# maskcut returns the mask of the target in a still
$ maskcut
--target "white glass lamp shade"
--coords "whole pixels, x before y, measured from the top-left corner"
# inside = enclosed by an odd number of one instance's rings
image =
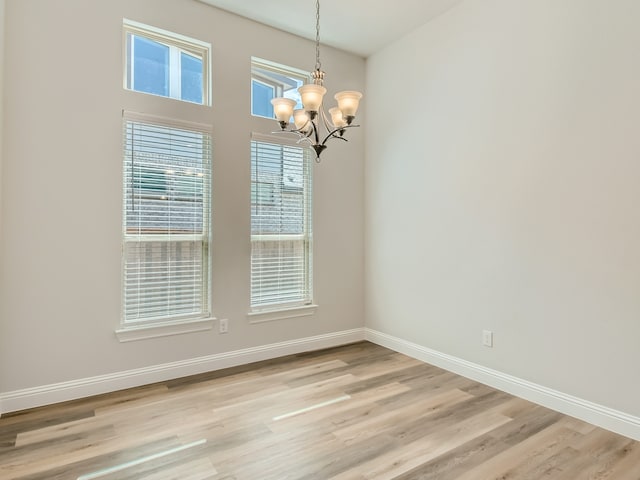
[[[362,98],[362,93],[355,91],[343,91],[336,94],[335,97],[338,103],[338,107],[342,112],[343,116],[346,118],[351,117],[355,117],[356,112],[358,108],[360,99]]]
[[[347,124],[346,120],[343,117],[342,111],[337,107],[332,107],[334,108],[329,109],[329,114],[331,115],[332,123],[333,124],[335,128],[340,128],[346,126]]]
[[[296,101],[291,99],[278,97],[271,100],[276,118],[280,123],[288,124],[290,119],[293,114],[293,110],[296,104]]]
[[[310,123],[310,119],[308,113],[303,109],[297,109],[293,111],[294,122],[297,130],[299,130],[302,132],[307,132],[311,126]]]
[[[312,84],[308,84],[302,86],[298,88],[298,92],[300,93],[303,106],[306,111],[311,111],[315,112],[319,111],[320,107],[322,103],[323,97],[326,92],[326,88],[320,85]]]

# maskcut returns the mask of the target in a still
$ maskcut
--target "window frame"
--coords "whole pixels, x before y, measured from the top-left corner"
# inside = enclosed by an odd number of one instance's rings
[[[216,320],[212,313],[212,224],[211,220],[212,210],[212,166],[213,160],[212,135],[212,126],[170,118],[132,112],[123,110],[122,126],[123,136],[122,231],[121,236],[122,248],[121,263],[122,299],[120,313],[120,326],[115,332],[121,342],[199,331],[210,330]],[[128,243],[134,244],[138,241],[170,242],[179,243],[186,239],[192,240],[199,235],[193,233],[183,235],[179,233],[157,233],[151,234],[129,232],[126,222],[127,216],[127,201],[130,195],[127,191],[127,169],[123,163],[129,161],[126,155],[128,142],[127,138],[128,126],[131,122],[172,129],[188,131],[205,135],[208,146],[207,158],[203,162],[203,167],[208,171],[202,193],[202,238],[203,244],[200,254],[207,257],[202,260],[203,273],[199,284],[201,291],[206,296],[205,307],[200,314],[176,315],[169,317],[157,317],[131,321],[126,319],[125,310],[125,300],[126,256]],[[174,201],[180,201],[180,192],[178,191]],[[162,166],[152,167],[144,166],[162,171]],[[131,172],[131,181],[135,182],[135,174]],[[199,189],[194,192],[194,198],[199,195]],[[161,200],[166,197],[160,196],[156,199]],[[167,169],[164,173],[171,173]]]
[[[317,306],[314,302],[313,279],[313,157],[309,149],[299,145],[293,140],[280,136],[252,133],[251,140],[251,189],[252,195],[251,202],[251,231],[250,238],[252,249],[250,264],[250,295],[248,319],[252,323],[313,315]],[[300,149],[303,162],[303,183],[301,187],[290,187],[285,185],[284,178],[285,173],[284,166],[279,174],[282,179],[279,187],[282,192],[290,192],[300,191],[303,198],[302,218],[303,230],[302,234],[288,233],[266,234],[262,232],[254,233],[253,227],[254,215],[253,186],[263,184],[254,175],[254,142]],[[305,246],[305,268],[304,275],[306,298],[302,298],[292,301],[273,303],[254,303],[253,279],[254,275],[253,267],[254,263],[253,248],[254,242],[266,241],[273,242],[279,240],[285,242],[293,240],[302,240]]]
[[[212,106],[211,68],[211,44],[200,40],[124,18],[123,23],[123,88],[132,92],[175,100],[196,105]],[[169,47],[169,59],[168,63],[169,73],[169,92],[168,96],[132,89],[129,72],[133,72],[130,50],[133,46],[129,46],[128,35],[139,36]],[[181,56],[182,52],[202,60],[203,67],[202,76],[202,103],[182,99],[181,88]]]

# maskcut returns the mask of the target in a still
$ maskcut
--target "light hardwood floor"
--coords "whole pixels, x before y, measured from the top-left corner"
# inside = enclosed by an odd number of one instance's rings
[[[0,479],[160,480],[305,479],[438,479],[475,480],[498,479],[595,479],[640,480],[640,443],[625,438],[367,342],[288,357],[3,416],[0,420]]]

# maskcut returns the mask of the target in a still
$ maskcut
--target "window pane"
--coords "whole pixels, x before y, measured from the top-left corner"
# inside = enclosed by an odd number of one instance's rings
[[[252,82],[252,114],[270,118],[274,118],[273,105],[269,102],[275,97],[274,92],[274,87],[262,83],[254,80]]]
[[[181,99],[187,101],[201,104],[203,101],[203,64],[201,59],[182,52],[181,55]]]
[[[133,39],[133,74],[132,89],[137,91],[165,96],[169,96],[169,47],[160,43],[134,34]]]

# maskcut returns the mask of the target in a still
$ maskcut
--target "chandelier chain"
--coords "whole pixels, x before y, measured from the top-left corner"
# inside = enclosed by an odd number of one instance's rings
[[[321,71],[320,50],[320,5],[319,0],[316,0],[316,60],[315,71]]]

